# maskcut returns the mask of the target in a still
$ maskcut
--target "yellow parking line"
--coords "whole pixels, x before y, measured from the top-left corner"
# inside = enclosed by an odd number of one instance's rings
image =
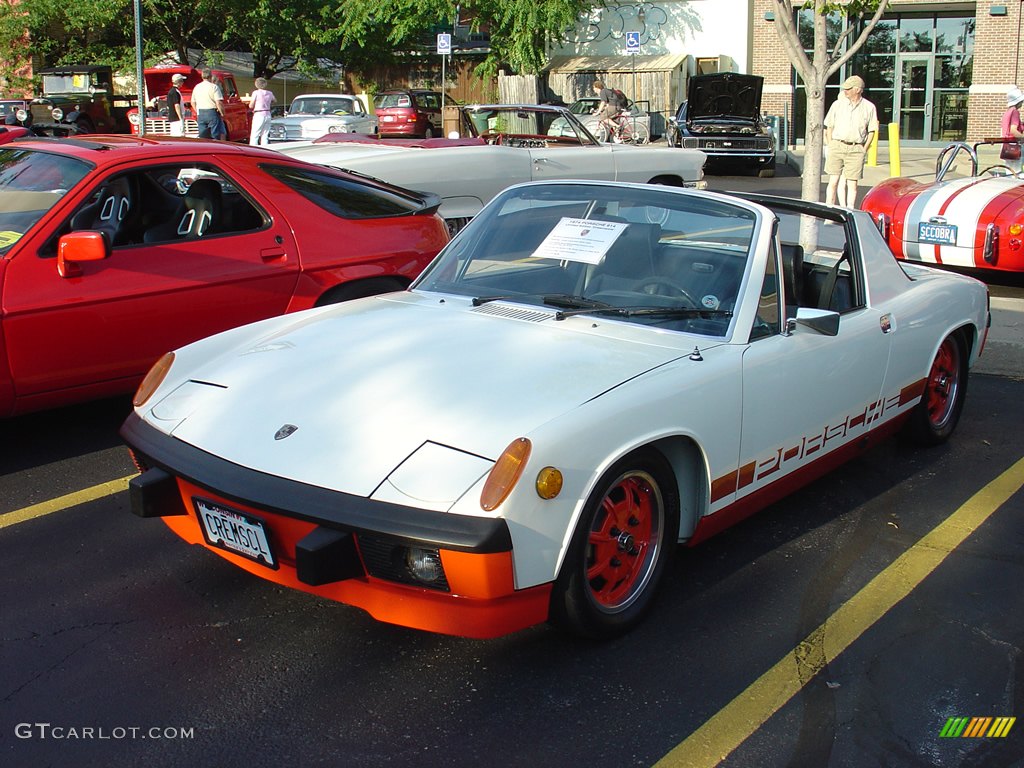
[[[1024,485],[1024,462],[1022,458],[971,498],[950,516],[920,540],[839,608],[791,652],[655,764],[659,768],[699,768],[716,766],[738,747],[807,684],[819,672],[905,597],[972,533]]]
[[[91,501],[121,492],[128,487],[128,482],[136,475],[132,475],[103,483],[50,500],[38,503],[24,508],[0,515],[0,529],[66,509]]]

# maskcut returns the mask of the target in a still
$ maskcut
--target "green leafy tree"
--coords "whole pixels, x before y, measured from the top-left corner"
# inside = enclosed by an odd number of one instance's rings
[[[325,43],[334,40],[340,45],[344,61],[387,62],[400,52],[431,48],[434,43],[432,33],[451,29],[457,5],[449,0],[381,0],[371,3],[364,0],[335,0],[321,8],[320,42]],[[462,23],[470,22],[474,28],[489,30],[491,50],[483,66],[484,72],[494,72],[503,64],[522,73],[537,73],[546,63],[546,45],[574,25],[581,12],[594,5],[587,0],[468,0],[457,6]]]
[[[806,88],[807,106],[806,115],[804,169],[802,184],[802,198],[811,201],[820,201],[826,84],[830,76],[841,68],[863,45],[887,8],[890,0],[850,0],[843,2],[824,0],[772,0],[775,10],[775,28],[790,61]],[[813,11],[813,34],[810,47],[801,39],[792,8],[803,8]],[[809,56],[805,47],[812,49]]]

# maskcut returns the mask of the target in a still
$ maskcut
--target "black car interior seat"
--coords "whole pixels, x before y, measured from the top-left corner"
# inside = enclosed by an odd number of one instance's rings
[[[192,240],[201,238],[217,231],[221,223],[222,213],[222,189],[219,181],[211,179],[198,179],[192,182],[182,200],[179,211],[167,221],[153,227],[146,232],[144,238],[146,243],[179,239]]]

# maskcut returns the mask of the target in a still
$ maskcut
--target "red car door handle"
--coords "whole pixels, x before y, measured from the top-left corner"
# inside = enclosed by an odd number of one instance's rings
[[[284,250],[279,247],[273,248],[265,248],[260,250],[260,256],[263,262],[285,262],[287,259],[287,255]]]

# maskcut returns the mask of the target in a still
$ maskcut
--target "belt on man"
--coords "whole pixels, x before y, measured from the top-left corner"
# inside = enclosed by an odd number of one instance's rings
[[[842,140],[837,140],[841,143],[845,145],[852,146],[863,146],[863,142],[854,142]]]

